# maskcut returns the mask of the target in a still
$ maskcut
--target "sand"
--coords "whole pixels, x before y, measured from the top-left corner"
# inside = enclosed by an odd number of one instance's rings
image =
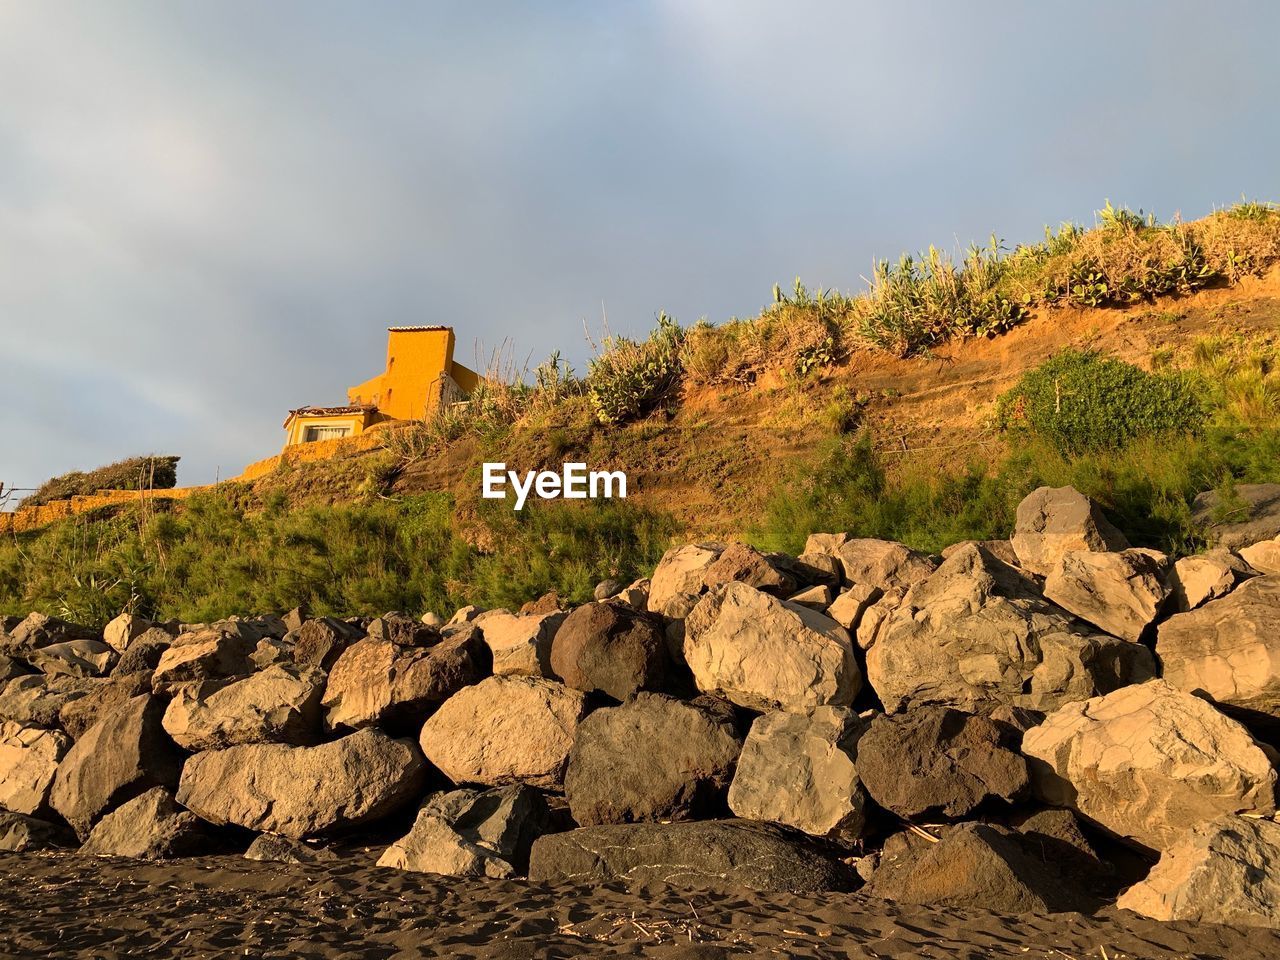
[[[371,866],[379,851],[369,848],[322,868],[251,862],[235,856],[202,857],[164,863],[87,859],[72,853],[26,855],[0,854],[0,957],[84,958],[149,957],[404,957],[499,958],[657,957],[702,960],[725,957],[918,958],[1050,958],[1058,960],[1207,957],[1248,960],[1280,957],[1280,932],[1179,923],[1162,924],[1111,910],[1097,916],[1010,917],[980,912],[897,905],[852,894],[802,896],[628,888],[618,884],[589,887],[486,880],[462,880],[384,870]]]

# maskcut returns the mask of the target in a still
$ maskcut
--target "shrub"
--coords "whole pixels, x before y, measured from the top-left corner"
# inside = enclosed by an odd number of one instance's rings
[[[176,486],[176,467],[180,457],[148,455],[131,458],[87,472],[74,471],[48,480],[22,502],[24,506],[35,506],[80,495],[88,495],[111,489],[132,490],[159,489],[171,489]]]
[[[667,398],[679,382],[682,371],[681,352],[685,333],[678,323],[661,312],[657,319],[657,325],[646,341],[635,341],[625,337],[610,337],[605,340],[603,351],[591,361],[586,385],[596,417],[603,424],[613,424],[635,419],[647,413]]]
[[[1049,441],[1056,449],[1067,454],[1119,447],[1139,437],[1151,434],[1200,431],[1208,413],[1198,394],[1196,379],[1183,373],[1148,373],[1128,363],[1104,357],[1097,351],[1065,350],[1024,375],[1016,386],[998,398],[997,420],[1002,429],[1028,432]]]

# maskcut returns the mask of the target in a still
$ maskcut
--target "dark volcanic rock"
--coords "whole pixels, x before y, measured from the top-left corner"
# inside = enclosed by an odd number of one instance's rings
[[[658,619],[624,604],[599,602],[585,604],[569,614],[556,632],[551,649],[551,668],[567,686],[587,692],[601,692],[621,701],[638,691],[658,689],[665,677],[669,665],[662,624]]]
[[[254,840],[244,854],[245,859],[304,865],[337,861],[340,857],[330,849],[276,834],[262,833]]]

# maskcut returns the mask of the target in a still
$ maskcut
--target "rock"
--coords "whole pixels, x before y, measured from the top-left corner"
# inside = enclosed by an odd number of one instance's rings
[[[648,611],[667,616],[684,616],[691,607],[690,600],[701,595],[705,589],[704,578],[707,570],[726,548],[722,543],[704,543],[686,545],[672,548],[666,551],[656,567],[650,582],[648,601]]]
[[[547,828],[550,817],[549,808],[540,794],[522,784],[487,791],[459,790],[431,798],[422,807],[409,834],[389,847],[378,861],[378,865],[397,869],[457,876],[483,876],[506,878],[526,872],[531,845]]]
[[[728,795],[729,807],[738,818],[783,824],[814,836],[844,842],[859,840],[866,825],[866,797],[855,760],[858,742],[867,726],[847,708],[822,706],[806,714],[770,712],[755,718],[741,751]]]
[[[865,652],[873,646],[883,626],[902,603],[907,593],[907,587],[894,587],[887,591],[880,593],[877,588],[869,588],[877,591],[878,597],[866,607],[856,629],[856,645]]]
[[[446,626],[454,626],[469,623],[473,621],[485,612],[484,608],[474,605],[468,605],[461,608],[455,612],[448,622]]]
[[[826,614],[851,633],[856,632],[864,614],[869,607],[884,594],[879,588],[860,584],[855,584],[841,592],[828,607]]]
[[[58,675],[77,677],[99,677],[110,672],[119,657],[113,649],[100,641],[82,639],[53,644],[39,648],[28,654],[27,659],[32,666],[51,676]]]
[[[214,824],[235,824],[255,831],[276,833],[296,839],[372,822],[412,802],[422,792],[427,769],[417,748],[410,741],[393,739],[379,730],[367,727],[331,743],[305,747],[276,744],[252,744],[199,753],[186,760],[177,792],[177,801],[202,818]]]
[[[172,645],[173,637],[168,632],[159,628],[153,628],[132,641],[128,648],[120,657],[112,671],[112,676],[117,677],[144,672],[150,677],[158,665],[165,651]]]
[[[293,665],[295,661],[291,641],[272,637],[267,637],[258,641],[254,651],[249,658],[256,671],[263,671],[274,665]]]
[[[120,654],[124,654],[134,642],[154,630],[158,630],[171,639],[172,635],[165,627],[129,613],[122,613],[105,626],[102,640]]]
[[[307,620],[311,619],[310,608],[308,603],[304,602],[285,613],[281,618],[287,631],[291,633],[299,630]]]
[[[180,634],[162,654],[153,674],[153,690],[158,693],[172,691],[185,683],[227,679],[254,673],[255,665],[251,659],[262,636],[261,631],[241,622],[228,622],[217,626]]]
[[[724,809],[724,799],[742,743],[730,724],[697,706],[655,693],[639,693],[619,707],[596,710],[580,724],[569,757],[565,791],[574,820],[580,825],[692,819],[716,815]]]
[[[773,825],[739,820],[661,824],[628,824],[586,827],[563,833],[544,835],[533,844],[528,878],[533,882],[586,883],[625,881],[631,884],[661,883],[677,888],[729,891],[744,887],[765,892],[817,893],[848,890],[855,884],[853,872],[812,842],[800,839]]]
[[[1234,708],[1280,720],[1280,576],[1263,576],[1246,581],[1226,597],[1209,602],[1198,609],[1170,617],[1159,625],[1156,651],[1162,663],[1164,679],[1176,687],[1187,692],[1203,692],[1225,708]]]
[[[439,629],[443,628],[447,624],[443,617],[433,611],[428,611],[421,616],[420,621],[425,625]]]
[[[786,569],[799,581],[806,584],[828,586],[837,592],[843,581],[843,572],[840,562],[835,556],[822,553],[803,553],[787,563],[785,558],[776,562],[787,564]]]
[[[740,582],[781,598],[795,591],[797,585],[795,579],[777,567],[758,551],[742,542],[730,543],[703,571],[702,586],[709,590],[726,583]]]
[[[92,688],[83,696],[68,701],[59,709],[58,724],[76,741],[104,716],[112,712],[136,697],[151,692],[151,678],[149,673],[134,673],[93,682]]]
[[[585,692],[599,692],[621,701],[638,691],[658,688],[665,679],[669,664],[662,624],[658,618],[621,603],[598,602],[581,605],[566,617],[556,632],[550,648],[549,663],[552,673],[561,678],[567,686]]]
[[[611,578],[602,581],[596,585],[593,591],[593,599],[597,601],[602,601],[607,600],[617,595],[626,586],[619,580]]]
[[[1280,574],[1280,540],[1268,540],[1238,549],[1240,557],[1254,569],[1265,574]]]
[[[402,647],[431,647],[441,640],[440,631],[403,612],[393,611],[375,619],[368,625],[367,634],[368,638],[387,642]]]
[[[1226,502],[1217,490],[1203,492],[1195,498],[1192,508],[1192,520],[1202,528],[1212,543],[1221,547],[1235,549],[1280,536],[1280,484],[1236,484],[1232,491],[1231,502]]]
[[[649,578],[641,578],[624,588],[615,596],[615,600],[626,604],[638,610],[644,611],[648,609],[650,582]]]
[[[422,719],[434,708],[468,685],[476,683],[487,674],[489,653],[477,627],[468,625],[453,630],[447,638],[430,648],[400,646],[386,640],[369,637],[350,646],[338,659],[331,670],[323,699],[325,727],[330,730],[365,727],[380,723],[397,728],[416,730]]]
[[[1089,909],[1088,899],[1048,865],[1028,854],[1015,833],[999,826],[981,823],[966,823],[947,831],[941,840],[896,863],[882,863],[861,892],[867,896],[904,903],[956,909],[992,911],[1005,914],[1043,914]]]
[[[1130,546],[1124,535],[1111,524],[1094,501],[1067,485],[1059,488],[1039,487],[1020,503],[1016,513],[1015,532],[1010,542],[1022,568],[1035,574],[1047,575],[1066,552],[1074,551],[1104,552],[1125,550]]]
[[[16,813],[37,816],[47,813],[49,794],[58,765],[70,747],[71,740],[60,732],[22,725],[13,721],[2,721],[0,725],[0,808]]]
[[[836,555],[841,564],[845,583],[869,586],[885,591],[895,587],[908,587],[925,579],[934,571],[936,564],[930,557],[896,542],[865,538],[850,538],[838,547]]]
[[[48,677],[44,675],[19,676],[10,681],[0,695],[0,719],[13,720],[27,725],[49,728],[58,727],[60,710],[69,702],[84,696],[94,688],[94,681],[68,677]]]
[[[802,555],[825,555],[835,557],[840,547],[852,538],[848,533],[815,533],[808,535]]]
[[[55,644],[75,640],[96,640],[101,638],[90,628],[34,611],[7,632],[6,647],[0,651],[10,656],[24,657],[32,651]]]
[[[492,672],[496,675],[519,675],[551,678],[555,676],[551,662],[551,649],[554,635],[566,616],[563,612],[523,615],[501,609],[487,611],[473,621],[482,630],[484,642],[491,652]]]
[[[65,828],[46,821],[5,810],[0,810],[0,852],[19,853],[37,852],[56,849],[65,845],[69,838],[65,836]]]
[[[908,820],[937,815],[956,818],[970,814],[983,803],[994,800],[1015,801],[1026,795],[1030,784],[1026,762],[1018,752],[1017,731],[983,716],[966,714],[950,708],[922,706],[898,716],[875,715],[858,745],[858,770],[866,790],[878,804]]]
[[[807,608],[776,599],[745,584],[735,582],[719,586],[701,600],[687,618],[683,652],[699,689],[753,710],[782,709],[800,713],[821,705],[844,706],[851,704],[863,682],[848,633],[834,621]]]
[[[183,748],[193,752],[264,742],[305,745],[317,742],[320,731],[320,702],[325,682],[324,673],[317,668],[277,664],[244,679],[230,682],[210,681],[179,690],[166,709],[163,719],[164,730]]]
[[[168,790],[156,786],[102,817],[79,851],[84,856],[107,856],[151,860],[160,860],[183,856],[195,852],[205,835],[201,823],[195,816],[178,808]]]
[[[314,666],[329,671],[340,656],[349,646],[360,638],[360,632],[348,623],[332,618],[327,617],[308,620],[293,634],[293,661],[300,665]]]
[[[304,865],[335,862],[341,858],[330,849],[276,834],[264,833],[255,838],[243,855],[248,860]]]
[[[16,677],[30,675],[34,672],[26,662],[4,655],[0,655],[0,688]]]
[[[818,585],[796,592],[787,598],[790,603],[806,607],[819,613],[826,613],[834,598],[834,592],[831,587],[824,585]]]
[[[1136,642],[1155,619],[1169,591],[1164,582],[1164,572],[1167,564],[1162,555],[1149,551],[1129,549],[1120,552],[1106,553],[1083,551],[1068,551],[1059,558],[1050,571],[1044,584],[1044,597],[1113,636]]]
[[[537,615],[567,612],[565,605],[556,591],[552,590],[533,601],[527,602],[520,607],[518,613],[522,615],[536,616]]]
[[[1201,699],[1179,690],[1165,680],[1153,680],[1096,698],[1063,706],[1023,736],[1022,751],[1029,759],[1035,791],[1048,803],[1070,808],[1118,836],[1156,850],[1167,848],[1188,828],[1223,814],[1248,813],[1271,815],[1275,810],[1276,773],[1268,756],[1243,727]]]
[[[548,679],[525,677],[491,677],[450,697],[423,725],[420,743],[427,758],[454,783],[499,786],[517,783],[554,790],[560,788],[578,726],[587,711],[585,694]]]
[[[72,827],[81,839],[87,837],[93,826],[104,814],[155,786],[172,787],[177,780],[180,762],[177,752],[161,727],[163,704],[155,698],[142,694],[102,718],[76,741],[59,764],[50,794],[50,804]]]
[[[1020,567],[1020,561],[1009,540],[964,540],[948,546],[941,551],[941,556],[943,560],[949,559],[952,554],[971,544],[980,547],[1000,561],[1012,567]]]
[[[1248,576],[1248,566],[1232,554],[1223,551],[1210,554],[1185,557],[1176,561],[1168,579],[1171,594],[1171,606],[1175,612],[1186,612],[1197,608],[1205,603],[1225,596],[1233,590],[1238,582]]]
[[[1176,839],[1164,852],[1146,879],[1123,892],[1116,906],[1160,921],[1180,921],[1280,928],[1280,825],[1273,821],[1225,815],[1196,825]]]
[[[1113,867],[1102,858],[1085,835],[1075,815],[1070,810],[1049,808],[1039,810],[1016,818],[1012,825],[1022,837],[1022,847],[1042,862],[1055,865],[1060,873],[1077,880],[1092,889],[1105,888],[1114,871]]]
[[[1046,710],[1154,676],[1155,664],[1147,647],[1085,630],[1071,616],[1041,598],[1030,579],[973,544],[953,553],[929,579],[915,585],[883,624],[867,654],[868,678],[889,713],[928,703],[946,704],[975,714],[1004,704]]]

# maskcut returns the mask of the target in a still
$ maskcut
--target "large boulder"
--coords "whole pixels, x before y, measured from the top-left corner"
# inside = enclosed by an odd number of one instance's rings
[[[514,614],[504,609],[486,611],[473,621],[483,632],[483,639],[491,654],[493,675],[518,675],[542,677],[555,677],[551,654],[553,640],[566,615],[560,611],[537,614]]]
[[[109,645],[97,640],[81,639],[52,644],[33,651],[27,655],[27,660],[32,666],[46,674],[53,676],[59,675],[77,677],[99,677],[110,673],[118,658],[118,654]]]
[[[103,641],[122,655],[138,640],[157,630],[172,637],[168,625],[161,625],[130,613],[122,613],[107,624],[103,632]]]
[[[77,640],[99,640],[99,635],[91,628],[37,612],[33,612],[0,636],[4,643],[3,653],[12,656],[25,657],[33,651],[54,644]]]
[[[217,749],[243,744],[270,742],[303,745],[314,743],[320,734],[320,701],[326,677],[318,668],[277,664],[241,680],[228,682],[208,681],[178,690],[165,711],[163,722],[166,732],[183,748],[193,752]]]
[[[64,846],[71,838],[65,828],[51,822],[0,809],[0,852],[15,853],[35,852],[54,849]]]
[[[176,800],[203,819],[215,824],[233,824],[255,830],[282,834],[295,839],[372,822],[417,799],[426,781],[426,766],[416,746],[409,741],[393,739],[378,729],[366,728],[324,745],[301,747],[277,744],[252,744],[199,753],[185,761]]]
[[[1123,534],[1110,523],[1092,499],[1067,486],[1058,488],[1040,487],[1027,496],[1019,505],[1016,512],[1015,531],[1010,541],[1022,568],[1036,574],[1047,575],[1066,552],[1074,551],[1108,552],[1126,549],[1130,546]]]
[[[1216,490],[1205,491],[1196,497],[1192,506],[1192,518],[1201,528],[1211,542],[1220,547],[1235,549],[1280,536],[1280,484],[1236,484],[1228,501]]]
[[[845,584],[868,586],[884,591],[897,587],[907,588],[931,575],[937,563],[929,556],[897,542],[866,538],[849,538],[836,548],[835,555],[840,563]]]
[[[1047,863],[1031,854],[1018,834],[997,825],[968,822],[946,831],[938,843],[913,848],[912,853],[897,860],[883,861],[861,893],[868,896],[904,903],[956,909],[992,911],[1007,914],[1044,914],[1089,908],[1088,898]]]
[[[26,675],[10,680],[0,695],[0,719],[11,720],[28,725],[50,728],[58,726],[60,712],[68,703],[91,692],[99,681],[60,676]]]
[[[71,740],[61,732],[22,725],[14,721],[1,721],[0,726],[0,807],[15,813],[40,816],[48,812],[48,799],[58,765],[70,747]]]
[[[1162,921],[1176,920],[1244,926],[1280,927],[1280,825],[1273,821],[1228,815],[1197,824],[1167,847],[1147,877],[1123,893],[1116,906]]]
[[[883,591],[875,587],[855,584],[841,592],[827,608],[826,615],[850,632],[851,635],[856,634],[865,612],[873,604],[883,595]]]
[[[947,707],[924,707],[897,716],[875,715],[858,745],[858,769],[865,789],[878,804],[908,820],[928,816],[963,817],[987,801],[1015,801],[1026,795],[1030,784],[1026,761],[1018,751],[1018,730],[982,715],[972,715]]]
[[[590,693],[599,692],[621,701],[638,691],[658,688],[666,677],[669,661],[661,620],[622,603],[596,602],[577,607],[559,626],[550,649],[550,665],[553,671],[567,686]]]
[[[1130,549],[1118,552],[1069,551],[1061,556],[1049,572],[1044,585],[1044,597],[1109,634],[1131,641],[1137,641],[1149,625],[1154,622],[1169,591],[1164,581],[1167,560],[1157,552],[1141,549]]]
[[[203,826],[198,818],[176,806],[169,791],[161,787],[155,787],[129,801],[105,816],[97,823],[79,851],[84,856],[105,856],[152,860],[160,860],[183,856],[195,852],[204,836]]]
[[[1049,804],[1071,808],[1121,838],[1158,850],[1166,848],[1190,827],[1224,814],[1252,813],[1267,816],[1274,813],[1277,775],[1269,757],[1242,725],[1218,712],[1212,705],[1160,679],[1062,707],[1024,735],[1022,751],[1030,759],[1034,790]]]
[[[727,720],[697,706],[655,693],[640,693],[619,707],[596,710],[580,724],[569,757],[564,789],[575,821],[581,825],[661,820],[684,820],[714,815],[724,810],[724,798],[742,742]]]
[[[77,740],[104,716],[122,706],[135,697],[151,692],[151,677],[149,673],[133,673],[92,681],[92,687],[84,695],[66,702],[58,712],[58,723],[73,740]]]
[[[1204,693],[1221,705],[1280,720],[1280,576],[1269,575],[1248,580],[1222,599],[1214,600],[1197,609],[1170,617],[1158,626],[1156,651],[1162,663],[1164,679],[1183,691]]]
[[[391,727],[416,730],[421,721],[431,710],[463,688],[480,680],[487,674],[489,655],[478,629],[470,625],[457,628],[446,638],[432,647],[405,646],[370,636],[347,647],[331,669],[323,699],[325,725],[328,729],[359,728],[381,723]]]
[[[784,570],[780,569],[765,556],[750,546],[738,541],[728,545],[712,563],[707,566],[703,574],[703,586],[709,590],[726,583],[740,582],[781,598],[790,595],[797,587],[796,579]]]
[[[263,633],[252,625],[241,621],[228,621],[214,626],[180,634],[162,654],[153,673],[153,690],[158,693],[171,692],[184,684],[203,681],[228,679],[253,673],[256,667],[252,659]]]
[[[522,784],[487,791],[459,790],[431,797],[421,808],[410,832],[387,849],[378,861],[379,866],[411,871],[457,876],[511,877],[525,872],[532,843],[547,829],[551,814],[546,802],[538,792]]]
[[[622,880],[634,884],[657,883],[683,889],[732,891],[744,887],[765,892],[819,893],[848,890],[855,884],[851,871],[815,842],[795,836],[774,825],[740,820],[724,820],[663,824],[621,824],[587,827],[542,837],[533,844],[528,875],[531,881],[587,884]]]
[[[852,703],[861,686],[862,678],[848,633],[830,618],[807,608],[776,599],[745,584],[735,582],[720,586],[702,598],[687,619],[683,653],[699,689],[753,710],[780,709],[801,712],[823,705],[846,706]]]
[[[164,732],[162,725],[163,703],[145,694],[134,698],[104,716],[77,740],[59,764],[50,794],[50,804],[72,827],[82,839],[87,837],[93,826],[104,814],[155,786],[171,787],[176,783],[181,762],[176,749]]]
[[[889,713],[927,703],[948,704],[971,713],[1006,705],[1048,710],[1154,676],[1156,666],[1147,647],[1084,629],[1075,619],[1040,596],[1033,582],[977,545],[970,544],[952,554],[928,579],[913,586],[880,627],[867,655],[867,677]]]
[[[1265,574],[1280,574],[1280,539],[1262,541],[1239,549],[1239,555],[1243,561],[1247,562],[1252,569]]]
[[[776,822],[814,836],[844,842],[859,840],[866,825],[866,793],[861,784],[856,760],[859,740],[867,726],[848,708],[823,706],[804,714],[776,711],[757,716],[744,743],[728,795],[728,804],[734,815],[748,820]]]
[[[586,695],[554,681],[529,677],[491,677],[473,686],[466,687],[447,700],[423,726],[420,745],[427,758],[454,783],[499,786],[518,783],[554,790],[561,787],[570,751],[580,723],[587,711]]]
[[[1225,596],[1232,591],[1239,582],[1254,574],[1248,565],[1236,555],[1226,550],[1216,550],[1205,554],[1185,557],[1178,559],[1169,574],[1168,581],[1171,593],[1170,604],[1173,612],[1185,612],[1195,609],[1208,602]]]
[[[172,644],[174,636],[166,630],[159,628],[153,628],[133,640],[118,660],[112,671],[112,677],[118,677],[131,674],[146,673],[149,678],[159,664],[164,653]]]
[[[293,659],[299,665],[318,667],[328,672],[345,649],[361,637],[361,631],[352,625],[334,618],[325,617],[306,620],[295,631],[291,631]]]
[[[670,617],[684,617],[705,589],[705,572],[726,548],[721,543],[702,543],[674,547],[666,551],[656,567],[650,582],[647,600],[648,611]]]

